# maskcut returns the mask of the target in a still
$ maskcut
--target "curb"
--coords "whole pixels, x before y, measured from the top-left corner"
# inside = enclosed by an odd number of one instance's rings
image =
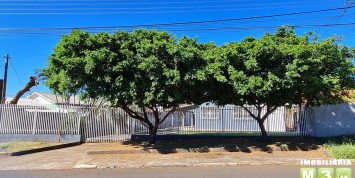
[[[173,148],[171,149],[157,149],[137,150],[108,150],[102,151],[90,150],[86,152],[88,155],[107,154],[138,154],[157,153],[165,154],[174,153],[199,153],[218,152],[243,152],[240,150],[226,150],[223,148],[193,148],[191,149]]]
[[[213,167],[234,166],[275,166],[273,165],[282,166],[295,166],[299,165],[298,163],[294,162],[281,163],[277,162],[251,162],[246,161],[242,162],[235,163],[235,162],[216,163],[212,162],[208,163],[155,163],[139,164],[132,166],[120,166],[116,165],[106,166],[98,166],[95,168],[102,169],[123,168],[156,168],[183,167]],[[86,167],[82,168],[78,168],[81,169],[86,169]]]
[[[90,150],[86,152],[87,155],[91,155],[106,154],[135,154],[150,153],[149,151],[143,150],[108,150],[102,151]]]
[[[93,169],[97,168],[97,165],[93,165],[83,164],[77,164],[79,165],[75,165],[74,168],[75,169]]]
[[[29,150],[20,151],[16,152],[6,153],[0,153],[0,157],[18,156],[29,154],[40,152],[48,151],[52,150],[65,148],[80,145],[81,143],[79,142],[72,142],[74,143],[70,143],[58,145],[53,146],[45,147]]]
[[[220,147],[214,147],[210,148],[206,147],[202,147],[200,148],[193,148],[185,149],[181,148],[161,149],[156,149],[134,150],[89,150],[85,153],[88,155],[109,154],[137,154],[158,153],[162,154],[179,153],[204,153],[223,152],[227,153],[236,152],[242,152],[246,153],[259,152],[266,152],[271,153],[277,151],[277,152],[282,151],[282,152],[303,151],[313,151],[311,150],[301,150],[303,149],[295,150],[291,150],[286,148],[276,147],[278,148],[268,147],[264,148],[266,149],[254,148],[246,148],[232,147],[228,148]],[[323,148],[318,148],[321,149]]]

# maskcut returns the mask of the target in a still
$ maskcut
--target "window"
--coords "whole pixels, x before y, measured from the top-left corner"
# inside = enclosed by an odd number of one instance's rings
[[[235,106],[234,109],[233,113],[234,117],[234,119],[254,119],[250,115],[244,108],[239,106]],[[255,107],[251,106],[245,106],[246,108],[254,114],[256,115],[257,113],[257,109]]]
[[[218,107],[204,107],[201,109],[202,113],[202,119],[211,119],[218,120],[219,118],[219,111]]]

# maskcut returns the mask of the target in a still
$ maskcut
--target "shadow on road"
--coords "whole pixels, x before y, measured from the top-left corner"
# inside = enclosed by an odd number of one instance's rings
[[[241,138],[235,137],[237,138],[215,138],[193,139],[165,140],[156,141],[158,142],[153,145],[147,145],[147,142],[141,141],[128,141],[123,143],[124,145],[128,145],[136,147],[142,147],[145,151],[150,152],[157,152],[163,154],[169,154],[182,152],[189,153],[187,152],[196,153],[219,152],[239,152],[250,153],[254,151],[260,151],[264,152],[271,153],[275,151],[305,151],[316,150],[320,148],[327,140],[305,137],[274,137],[271,141],[267,142],[261,142],[257,140],[257,137],[245,137]]]

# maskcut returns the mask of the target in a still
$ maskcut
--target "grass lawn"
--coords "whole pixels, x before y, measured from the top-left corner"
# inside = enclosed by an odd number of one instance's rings
[[[45,147],[59,145],[63,143],[53,142],[6,142],[4,143],[0,143],[0,154],[1,152],[6,153],[8,153],[22,151],[34,149],[41,148]]]
[[[349,136],[345,137],[337,137],[328,139],[328,142],[323,145],[328,148],[329,151],[333,158],[340,159],[355,159],[355,136]]]

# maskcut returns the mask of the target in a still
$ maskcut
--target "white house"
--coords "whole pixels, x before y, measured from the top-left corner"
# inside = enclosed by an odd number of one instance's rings
[[[56,96],[56,95],[44,92],[34,92],[32,93],[23,99],[27,99],[32,100],[43,105],[52,105],[50,104],[57,105],[65,105],[63,104],[77,105],[86,104],[85,102],[80,100],[79,97],[75,96],[72,96],[66,99],[60,96]]]

